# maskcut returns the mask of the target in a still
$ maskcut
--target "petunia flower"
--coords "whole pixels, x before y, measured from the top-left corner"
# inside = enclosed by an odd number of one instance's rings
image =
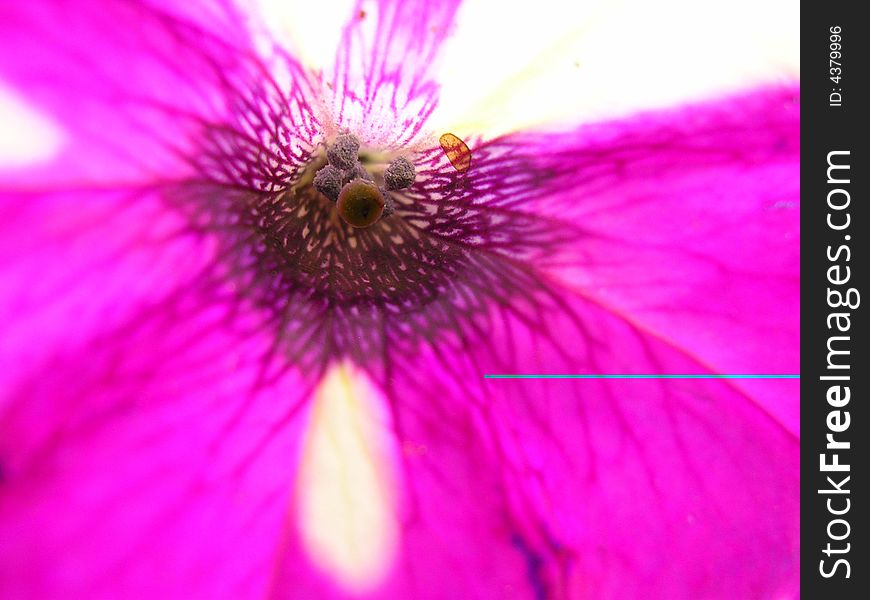
[[[540,5],[483,10],[454,1],[364,0],[343,13],[324,4],[255,6],[230,2],[38,0],[0,4],[0,100],[6,116],[0,175],[0,587],[5,598],[786,598],[798,596],[798,394],[796,381],[484,379],[493,373],[705,374],[798,372],[798,88],[794,74],[774,78],[754,69],[764,58],[752,39],[774,42],[786,9],[688,6],[683,22],[670,4],[630,7],[608,22],[601,6],[574,18]],[[543,64],[523,62],[541,35],[555,41]],[[511,93],[488,97],[482,90],[506,74],[515,79]],[[333,43],[335,62],[317,62]]]

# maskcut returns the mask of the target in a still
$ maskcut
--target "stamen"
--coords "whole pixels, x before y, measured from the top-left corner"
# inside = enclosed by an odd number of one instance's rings
[[[373,183],[360,179],[355,179],[343,187],[338,198],[337,207],[340,217],[351,226],[359,228],[367,227],[378,221],[384,212],[385,200],[379,189]]]
[[[415,179],[416,173],[413,164],[403,157],[399,157],[389,165],[384,174],[384,179],[388,190],[397,190],[404,189],[411,186]]]
[[[402,156],[392,161],[382,175],[380,171],[373,177],[359,160],[360,141],[350,133],[345,133],[338,136],[334,142],[327,149],[328,164],[316,172],[313,182],[314,188],[331,200],[336,201],[340,218],[353,227],[367,227],[375,223],[383,216],[389,216],[395,212],[395,202],[388,192],[408,188],[415,182],[416,172],[414,165]]]
[[[382,217],[386,217],[392,215],[395,211],[395,202],[392,197],[387,190],[382,189],[381,192],[384,198],[384,203],[385,203]]]
[[[359,140],[354,136],[350,134],[340,134],[333,143],[327,150],[327,157],[330,164],[342,170],[349,170],[354,168],[358,161],[358,157],[360,146]]]
[[[314,178],[313,184],[316,189],[328,198],[334,202],[338,199],[340,193],[344,182],[344,173],[339,169],[331,165],[326,165],[317,172]]]

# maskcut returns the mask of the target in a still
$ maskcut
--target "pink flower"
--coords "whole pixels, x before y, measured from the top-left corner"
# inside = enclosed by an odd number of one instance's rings
[[[563,131],[461,132],[473,152],[467,172],[452,167],[432,127],[440,90],[432,69],[454,30],[458,0],[365,2],[352,10],[332,69],[313,70],[288,50],[279,31],[229,2],[36,1],[4,3],[0,9],[0,91],[41,137],[19,138],[13,166],[0,171],[0,588],[8,598],[778,598],[798,596],[798,438],[796,381],[638,380],[484,380],[485,373],[798,373],[798,87],[782,81],[712,100],[592,123],[580,117]],[[385,212],[372,226],[350,228],[312,181],[344,132],[363,144],[336,177],[368,177],[384,196]],[[405,189],[406,164],[384,180],[386,166],[402,157],[415,167]]]

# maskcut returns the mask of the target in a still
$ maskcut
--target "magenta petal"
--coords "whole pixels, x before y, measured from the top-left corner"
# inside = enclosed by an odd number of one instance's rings
[[[182,235],[188,223],[166,210],[159,190],[147,187],[118,190],[84,189],[50,193],[9,194],[0,192],[0,214],[3,225],[0,240],[0,329],[0,359],[8,367],[0,371],[0,389],[4,390],[3,402],[16,400],[12,392],[23,377],[31,377],[49,367],[58,353],[91,341],[105,329],[117,327],[146,306],[155,306],[202,276],[214,259],[215,249],[204,239]]]
[[[606,124],[578,131],[577,143],[566,158],[576,170],[577,178],[565,191],[542,197],[534,205],[542,214],[572,221],[582,233],[556,260],[553,268],[565,283],[694,356],[699,361],[717,373],[799,373],[799,91],[792,89],[770,91],[622,123]],[[796,436],[799,429],[798,395],[793,385],[782,382],[743,381],[737,384]]]
[[[460,177],[438,152],[400,213],[410,222],[451,247],[463,248],[479,259],[453,276],[450,291],[409,315],[396,314],[384,327],[396,340],[438,321],[440,338],[416,352],[394,352],[381,381],[390,398],[397,437],[403,451],[408,503],[402,515],[402,555],[379,597],[656,598],[797,597],[798,591],[799,531],[799,445],[796,431],[797,381],[748,386],[726,381],[484,381],[484,373],[647,373],[798,372],[797,255],[798,116],[794,90],[762,91],[738,98],[586,128],[564,135],[519,135],[475,146],[475,167]],[[306,578],[304,569],[286,561],[278,589],[289,591]]]
[[[358,133],[368,144],[397,147],[408,144],[417,134],[437,103],[438,88],[429,71],[443,42],[448,35],[459,4],[459,0],[439,0],[428,2],[405,2],[401,0],[359,0],[343,35],[337,56],[333,83],[334,93],[333,112],[338,125]]]
[[[796,594],[799,541],[798,441],[743,392],[726,382],[483,380],[484,372],[704,372],[705,367],[683,352],[576,292],[542,280],[550,294],[529,303],[495,309],[481,326],[490,342],[473,350],[449,346],[393,364],[389,384],[398,436],[406,451],[405,464],[412,501],[405,519],[404,548],[407,557],[392,581],[396,597],[453,597],[492,598],[504,593],[520,598],[705,598],[792,597]],[[788,392],[797,395],[796,381]]]
[[[390,399],[406,484],[399,558],[376,597],[766,597],[796,593],[798,523],[795,383],[739,387],[722,382],[581,382],[483,381],[486,372],[797,372],[797,336],[797,108],[788,89],[556,135],[518,135],[474,148],[474,169],[458,175],[437,150],[397,210],[395,238],[418,273],[390,291],[373,282],[365,315],[345,296],[353,327],[338,331],[345,346],[312,343],[314,360],[357,359]],[[256,60],[232,11],[122,3],[56,2],[0,8],[1,76],[66,127],[72,143],[48,170],[26,173],[17,182],[55,190],[70,182],[147,181],[140,188],[78,187],[59,192],[4,194],[0,258],[2,335],[0,391],[0,588],[13,597],[342,597],[302,556],[289,515],[301,426],[297,411],[309,400],[317,369],[300,375],[279,346],[292,311],[269,300],[317,304],[288,272],[295,296],[286,295],[278,271],[258,262],[263,232],[237,216],[230,189],[283,190],[309,156],[318,129],[293,74],[292,100]],[[360,3],[337,58],[336,119],[372,143],[402,145],[415,136],[436,101],[437,88],[426,73],[453,18],[457,3]],[[198,202],[185,202],[183,188],[156,184],[157,177],[217,180]],[[330,297],[305,325],[314,330],[338,312]],[[407,264],[385,249],[379,267],[399,273]],[[347,262],[368,279],[369,263]],[[384,302],[386,290],[408,302]]]
[[[213,120],[227,113],[226,86],[243,71],[245,53],[251,53],[242,19],[225,4],[180,3],[186,8],[174,8],[179,3],[102,1],[39,1],[22,3],[4,3],[0,11],[0,79],[62,126],[68,143],[54,161],[25,173],[3,174],[8,178],[42,188],[83,181],[120,182],[173,178],[190,173],[190,165],[183,162],[183,155],[194,147],[193,138],[203,121]]]
[[[282,544],[300,435],[296,412],[307,398],[308,387],[290,373],[268,380],[263,375],[270,351],[270,336],[256,333],[234,307],[191,287],[160,301],[129,310],[127,319],[108,323],[89,338],[75,336],[64,345],[54,343],[51,359],[33,368],[19,370],[16,383],[5,384],[0,420],[0,457],[4,473],[0,489],[0,537],[3,541],[0,586],[8,598],[238,598],[266,596],[275,555]],[[77,333],[73,317],[66,329]]]
[[[394,354],[383,383],[391,397],[412,500],[403,530],[406,558],[386,588],[400,597],[444,597],[465,589],[468,596],[486,598],[507,590],[521,597],[668,598],[796,597],[799,541],[797,381],[741,385],[720,381],[596,382],[484,381],[483,373],[798,373],[798,119],[795,90],[776,90],[579,130],[567,135],[518,135],[474,147],[476,167],[460,177],[439,153],[400,214],[434,237],[486,260],[455,275],[453,292],[412,314],[386,324],[395,337],[428,321],[445,322],[444,337],[423,353]],[[485,316],[473,316],[484,298],[490,304]]]
[[[438,148],[432,152],[423,181],[414,188],[414,204],[401,207],[402,214],[431,234],[458,244],[522,261],[559,279],[566,287],[593,300],[695,357],[705,368],[718,373],[798,373],[799,304],[799,110],[797,89],[772,89],[700,105],[583,127],[566,134],[517,134],[473,145],[474,167],[460,178]],[[756,381],[737,384],[794,434],[798,429],[798,397],[787,382]]]

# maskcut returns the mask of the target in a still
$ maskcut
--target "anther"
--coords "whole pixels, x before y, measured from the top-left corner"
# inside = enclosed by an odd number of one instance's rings
[[[378,221],[384,212],[385,204],[384,198],[377,186],[370,182],[360,179],[355,179],[342,188],[337,201],[337,209],[341,218],[351,226],[360,228],[367,227]]]
[[[388,190],[397,190],[404,189],[411,186],[415,179],[416,174],[415,169],[412,163],[403,157],[399,157],[390,164],[384,173],[384,179]]]
[[[333,201],[337,200],[341,191],[343,183],[344,175],[342,171],[336,167],[331,165],[327,165],[316,172],[313,182],[314,187],[320,192],[328,198]]]
[[[390,193],[386,190],[381,189],[381,192],[384,199],[384,207],[382,216],[385,217],[392,215],[395,211],[395,203]]]
[[[354,136],[350,134],[340,134],[333,143],[327,150],[327,157],[330,164],[342,170],[351,170],[357,162],[360,146],[359,140]]]

